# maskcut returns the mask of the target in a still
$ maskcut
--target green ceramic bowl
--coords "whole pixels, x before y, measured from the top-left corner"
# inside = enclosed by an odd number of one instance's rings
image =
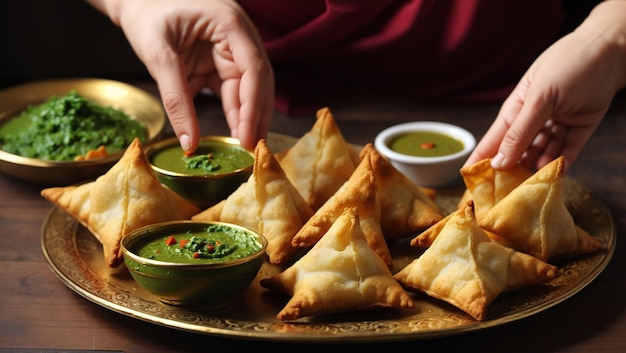
[[[221,307],[235,301],[252,282],[257,275],[265,259],[267,239],[261,235],[247,228],[232,224],[220,222],[173,221],[146,226],[132,232],[123,239],[121,245],[125,265],[136,282],[143,288],[157,297],[164,303],[175,305],[209,308]],[[175,252],[179,249],[187,232],[204,235],[211,237],[227,234],[228,240],[222,239],[221,243],[226,248],[226,244],[237,244],[236,249],[227,255],[212,258],[208,255],[199,257],[180,255],[183,259],[175,259],[164,247],[170,247]],[[156,252],[169,258],[167,260],[156,259],[149,255]],[[177,242],[167,245],[165,240],[173,235]],[[187,246],[182,253],[193,253],[193,247]],[[141,250],[146,244],[152,242],[152,248]],[[216,246],[213,255],[218,251]],[[204,242],[200,246],[205,247]]]
[[[239,140],[234,138],[222,136],[205,136],[200,139],[199,146],[194,157],[206,159],[194,161],[195,168],[185,168],[187,162],[181,162],[184,154],[176,138],[171,138],[160,141],[147,147],[145,153],[158,179],[174,191],[200,208],[205,209],[226,198],[251,176],[255,157],[251,152],[241,147]],[[215,159],[208,161],[207,159],[210,154]]]

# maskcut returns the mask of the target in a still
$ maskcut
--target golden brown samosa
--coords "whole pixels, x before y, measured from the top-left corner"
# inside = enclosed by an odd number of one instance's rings
[[[311,130],[298,139],[293,146],[276,154],[277,159],[288,177],[314,211],[336,192],[339,188],[349,177],[359,163],[359,157],[353,147],[346,142],[329,108],[325,107],[317,111],[317,119]]]
[[[449,219],[453,218],[454,212],[449,214],[435,224],[418,234],[410,240],[410,245],[415,247],[419,247],[426,248],[432,245],[432,244],[443,228]],[[473,202],[471,199],[467,202]]]
[[[478,220],[480,227],[502,238],[517,250],[525,252],[545,261],[574,256],[592,252],[598,250],[602,247],[601,243],[576,224],[564,201],[563,169],[564,157],[559,157],[540,169],[513,190],[491,208],[483,217]]]
[[[460,171],[467,189],[458,206],[461,207],[470,199],[474,201],[476,218],[479,219],[492,207],[503,198],[511,191],[532,175],[532,172],[519,164],[517,164],[508,170],[496,170],[491,167],[491,157],[480,161],[472,165],[463,167]]]
[[[361,163],[366,165],[374,174],[380,208],[380,219],[381,227],[386,238],[395,238],[425,229],[436,223],[444,217],[443,212],[430,195],[426,194],[423,190],[412,182],[377,151],[372,143],[367,143],[360,153]]]
[[[192,220],[222,221],[241,225],[252,229],[262,234],[268,239],[267,254],[271,263],[279,265],[284,264],[292,258],[300,249],[291,245],[293,237],[307,220],[313,215],[313,211],[287,177],[280,165],[268,147],[266,142],[263,138],[257,143],[254,153],[254,160],[253,171],[248,180],[224,200],[193,216]]]
[[[295,320],[299,318],[315,315],[362,310],[378,307],[385,307],[405,309],[412,309],[414,304],[410,296],[393,278],[387,266],[368,244],[361,229],[357,208],[348,208],[335,221],[327,232],[305,255],[284,271],[267,278],[261,279],[261,286],[287,294],[292,297],[277,315],[278,320]]]
[[[123,261],[120,244],[123,237],[132,231],[140,227],[160,222],[178,220],[187,220],[200,211],[197,207],[160,183],[146,159],[140,140],[136,138],[129,146],[119,161],[108,171],[94,181],[77,186],[57,187],[42,189],[41,195],[75,218],[84,226],[90,230],[103,246],[105,263],[112,268],[118,267]]]
[[[473,205],[470,200],[467,205],[458,209],[448,218],[430,247],[425,250],[423,254],[401,269],[394,277],[406,290],[422,292],[432,297],[448,302],[472,316],[476,320],[481,321],[485,319],[488,307],[501,293],[542,283],[558,277],[558,268],[527,254],[517,251],[494,242],[477,225],[473,210]]]
[[[361,228],[368,243],[392,270],[393,260],[380,226],[380,211],[378,203],[375,181],[372,171],[366,168],[366,164],[360,164],[350,177],[331,198],[324,203],[294,236],[292,244],[297,247],[303,248],[313,246],[328,230],[332,225],[344,212],[346,208],[355,207],[358,211]]]

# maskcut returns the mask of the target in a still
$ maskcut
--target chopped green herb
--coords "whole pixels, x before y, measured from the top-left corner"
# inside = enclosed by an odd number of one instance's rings
[[[143,142],[147,141],[147,132],[140,122],[136,121],[122,111],[109,106],[102,106],[92,101],[73,90],[64,96],[52,96],[43,104],[30,106],[23,112],[0,128],[0,148],[7,152],[26,157],[59,161],[70,161],[104,145],[108,153],[114,153],[124,149],[137,137]]]
[[[220,169],[221,167],[218,161],[214,159],[213,154],[200,154],[202,155],[197,155],[189,157],[182,157],[183,161],[185,162],[186,168],[191,169],[197,169],[208,172],[212,172]]]

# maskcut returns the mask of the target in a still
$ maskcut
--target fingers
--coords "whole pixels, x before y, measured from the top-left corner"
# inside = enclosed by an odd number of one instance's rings
[[[240,43],[232,48],[232,56],[239,74],[224,80],[221,89],[222,103],[228,124],[231,130],[231,135],[239,139],[243,147],[252,150],[256,147],[257,141],[262,138],[266,138],[271,120],[274,106],[274,78],[272,68],[260,44],[254,42],[254,36],[241,36],[237,33],[232,33],[232,43]]]
[[[500,108],[496,118],[488,130],[478,143],[465,164],[467,166],[474,164],[479,161],[488,158],[493,158],[497,155],[501,142],[519,113],[523,104],[523,97],[519,98],[520,94],[516,92],[520,89],[516,89],[507,99]]]
[[[193,96],[189,84],[186,80],[186,73],[183,65],[177,58],[176,54],[172,54],[168,56],[165,56],[160,60],[153,62],[150,68],[151,73],[158,85],[163,105],[169,120],[183,150],[191,152],[195,151],[198,145],[200,136],[199,125],[193,101]]]
[[[546,95],[539,95],[528,91],[528,82],[524,78],[503,104],[493,124],[479,142],[470,157],[466,162],[467,166],[486,158],[491,158],[491,164],[494,169],[505,170],[513,167],[516,163],[520,163],[530,169],[541,155],[552,153],[561,149],[566,132],[559,126],[555,126],[549,118],[553,112]],[[560,133],[560,137],[554,141],[554,133]]]
[[[533,141],[521,157],[520,163],[530,169],[535,168],[540,169],[539,164],[541,166],[557,157],[562,151],[568,131],[566,126],[553,122],[553,120],[548,120],[535,137]],[[539,161],[544,161],[549,158],[544,164]]]
[[[544,122],[544,117],[551,114],[549,110],[538,103],[532,116],[524,107],[517,116],[513,116],[515,110],[507,110],[505,104],[493,124],[479,143],[465,165],[470,165],[486,158],[492,158],[492,168],[502,170],[507,169],[518,163],[529,169],[539,169],[561,155],[565,158],[564,172],[567,173],[572,163],[578,156],[585,143],[590,137],[593,130],[589,126],[569,127],[550,119]]]
[[[254,82],[247,84],[245,80],[230,79],[222,83],[222,103],[226,118],[231,131],[231,136],[235,137],[239,139],[243,148],[250,150],[254,150],[259,139],[266,138],[271,120],[273,111],[273,90],[268,94],[268,90]]]
[[[274,104],[274,90],[273,75],[265,73],[258,75],[259,77],[250,78],[247,73],[242,77],[240,91],[241,102],[239,119],[234,133],[240,140],[243,146],[251,150],[255,148],[257,141],[262,138],[266,138],[269,128],[273,112]]]
[[[546,122],[551,115],[552,109],[545,99],[535,99],[527,97],[527,98],[518,115],[512,118],[510,126],[505,132],[498,147],[498,151],[492,160],[492,166],[495,169],[509,169],[518,162],[531,145],[534,140],[535,142],[538,135],[541,143],[541,136],[539,133],[543,129]],[[552,144],[551,148],[556,148]]]
[[[564,173],[568,173],[573,161],[575,161],[584,147],[586,143],[590,138],[595,130],[595,127],[585,126],[575,127],[563,128],[564,131],[561,146],[559,150],[553,149],[548,149],[536,159],[535,164],[536,168],[540,168],[559,156],[563,156],[565,160],[564,163]]]
[[[497,149],[501,140],[501,136],[505,134],[508,127],[503,121],[495,120],[489,129],[480,140],[466,161],[464,165],[469,166],[487,158],[492,158],[497,153]]]

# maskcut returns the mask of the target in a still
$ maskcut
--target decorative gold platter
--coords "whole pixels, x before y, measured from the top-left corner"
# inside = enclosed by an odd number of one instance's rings
[[[163,304],[135,283],[124,267],[112,271],[104,265],[101,245],[94,236],[74,219],[58,208],[53,208],[42,228],[41,247],[50,267],[60,280],[72,290],[94,303],[127,316],[167,327],[204,334],[234,338],[274,341],[323,342],[376,342],[423,339],[465,333],[506,324],[538,313],[562,302],[583,289],[601,273],[611,260],[616,246],[616,236],[614,222],[607,208],[574,179],[565,177],[566,203],[578,225],[602,242],[605,250],[558,263],[562,276],[546,284],[502,294],[489,306],[487,319],[479,323],[459,310],[447,304],[420,294],[413,294],[415,309],[408,312],[383,309],[306,318],[292,322],[281,322],[274,317],[286,303],[287,299],[261,287],[258,279],[273,275],[279,270],[268,263],[264,264],[258,276],[237,302],[218,309],[187,308]],[[394,269],[400,269],[422,252],[408,245],[409,238],[388,243],[394,257]],[[462,188],[437,190],[437,201],[448,213],[454,209],[463,192]],[[272,133],[268,141],[272,151],[279,151],[292,142],[293,138]]]

